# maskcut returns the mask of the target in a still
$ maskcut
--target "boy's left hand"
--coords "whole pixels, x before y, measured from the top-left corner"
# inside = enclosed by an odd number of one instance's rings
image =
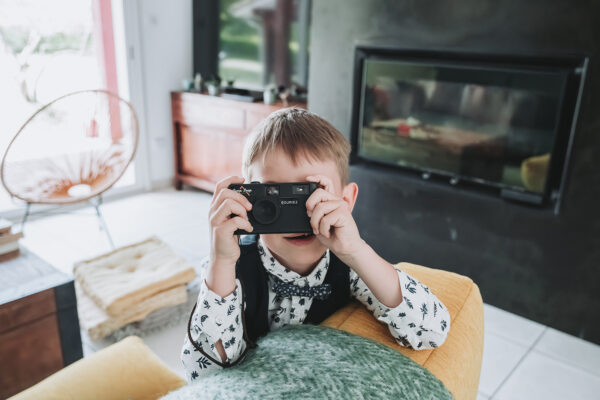
[[[319,183],[321,187],[315,190],[309,197],[306,202],[307,211],[313,231],[321,243],[332,251],[343,261],[343,258],[350,258],[357,252],[361,250],[364,242],[360,236],[359,232],[350,210],[349,205],[343,198],[337,196],[334,191],[332,181],[327,177],[323,175],[306,176],[307,181],[315,182]]]

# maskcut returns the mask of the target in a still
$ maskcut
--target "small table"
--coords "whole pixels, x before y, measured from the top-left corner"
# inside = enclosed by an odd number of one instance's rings
[[[0,263],[0,361],[0,398],[11,396],[31,386],[64,367],[83,357],[83,353],[73,277],[61,272],[21,245],[20,254],[16,257]]]

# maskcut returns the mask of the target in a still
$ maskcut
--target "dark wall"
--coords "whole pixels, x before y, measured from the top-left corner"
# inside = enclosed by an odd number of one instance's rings
[[[361,165],[351,166],[351,177],[359,184],[359,195],[354,214],[364,239],[390,262],[407,261],[469,275],[480,287],[485,302],[600,344],[600,260],[600,61],[600,1],[518,0],[463,0],[456,2],[410,1],[314,0],[312,13],[309,109],[329,120],[346,135],[350,133],[353,54],[354,44],[394,45],[403,48],[432,49],[515,54],[552,54],[585,53],[591,57],[561,215],[509,202],[498,198],[443,184],[427,182],[397,170]]]

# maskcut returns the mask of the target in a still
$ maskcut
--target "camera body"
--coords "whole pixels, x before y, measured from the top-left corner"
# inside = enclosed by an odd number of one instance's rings
[[[312,229],[305,205],[308,198],[318,187],[317,183],[311,182],[261,183],[255,181],[248,184],[230,184],[228,188],[246,196],[252,205],[252,209],[248,213],[248,219],[254,229],[251,233],[238,228],[233,234],[258,234],[281,233],[312,233]]]

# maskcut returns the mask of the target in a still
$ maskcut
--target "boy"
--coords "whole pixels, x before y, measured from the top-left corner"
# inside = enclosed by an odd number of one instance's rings
[[[288,108],[270,114],[249,136],[244,151],[242,170],[246,182],[257,181],[264,183],[313,181],[320,185],[307,199],[306,207],[313,231],[312,235],[290,234],[265,234],[252,241],[252,236],[242,236],[241,245],[233,232],[239,228],[251,233],[252,228],[247,216],[253,205],[242,195],[228,188],[229,184],[245,182],[241,177],[228,177],[217,184],[209,212],[211,249],[208,264],[196,305],[190,317],[181,356],[188,381],[192,382],[201,374],[207,371],[232,366],[240,362],[248,349],[256,346],[256,338],[288,324],[319,323],[354,298],[358,299],[378,320],[387,324],[391,333],[399,344],[416,349],[426,349],[440,346],[446,339],[451,324],[447,309],[428,288],[381,258],[361,237],[351,214],[359,191],[356,183],[348,182],[350,145],[343,135],[324,119],[304,109]]]

